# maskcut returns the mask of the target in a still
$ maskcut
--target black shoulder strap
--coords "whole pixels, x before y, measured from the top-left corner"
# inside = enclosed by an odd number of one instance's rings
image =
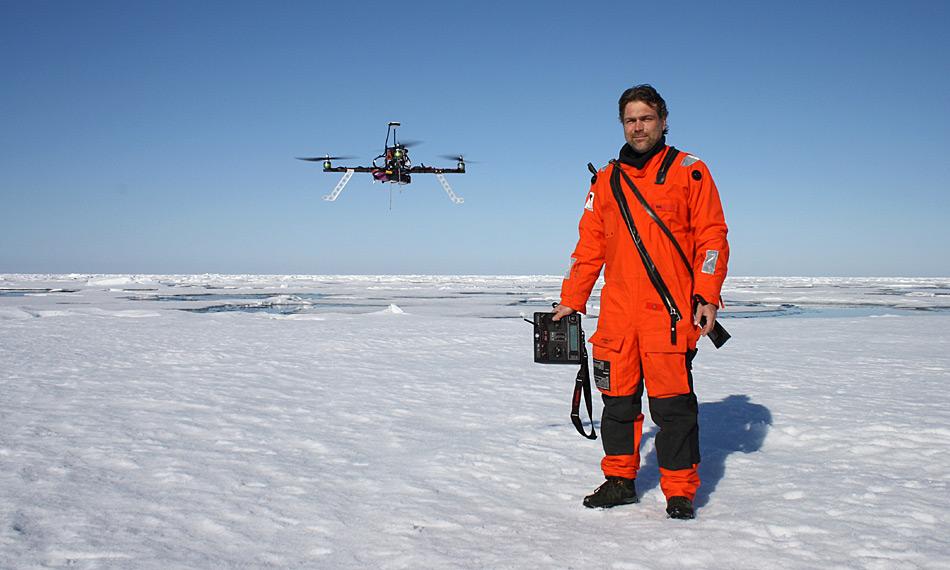
[[[655,183],[658,185],[664,184],[666,179],[667,173],[672,164],[680,153],[675,147],[670,146],[657,174]]]
[[[641,239],[620,184],[620,175],[626,176],[619,164],[614,161],[610,181],[611,189],[619,208],[621,215],[630,234],[648,276],[657,293],[664,304],[670,316],[670,322],[671,344],[676,344],[676,323],[682,319],[682,315],[670,292]],[[635,190],[632,182],[627,179],[628,185]]]
[[[690,262],[672,233],[655,212],[626,173],[615,162],[614,170],[619,172],[644,209],[670,241],[678,253],[693,280],[695,280],[694,272]],[[716,348],[720,348],[730,337],[729,333],[725,330],[717,320],[714,325],[713,333],[709,334],[711,339],[715,337],[721,340],[713,340]],[[619,188],[619,181],[617,187],[613,189],[618,201],[621,205],[621,211],[627,208],[626,202]],[[679,153],[674,148],[670,147],[670,153]],[[664,161],[664,165],[670,162],[669,155]],[[616,177],[615,173],[611,180],[612,186]]]

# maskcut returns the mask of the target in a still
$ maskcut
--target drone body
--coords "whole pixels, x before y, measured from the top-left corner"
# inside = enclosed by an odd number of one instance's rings
[[[411,184],[413,174],[435,174],[452,202],[456,204],[463,204],[463,199],[454,193],[443,174],[465,174],[465,161],[462,155],[445,157],[457,160],[456,168],[442,168],[426,166],[422,164],[414,167],[410,161],[408,147],[413,146],[413,142],[398,142],[395,129],[400,126],[400,122],[389,122],[384,152],[373,159],[372,166],[334,166],[332,161],[348,159],[352,157],[336,157],[327,155],[322,157],[298,158],[302,160],[323,163],[323,172],[343,172],[344,175],[332,192],[323,198],[328,201],[335,201],[353,174],[359,172],[371,173],[375,182],[405,185]],[[389,143],[392,136],[392,144]]]

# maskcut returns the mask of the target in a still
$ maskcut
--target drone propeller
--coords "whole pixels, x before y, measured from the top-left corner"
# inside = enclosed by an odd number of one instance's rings
[[[348,160],[358,158],[351,156],[331,156],[327,155],[322,157],[296,157],[297,159],[305,161],[320,162],[338,160]]]
[[[415,140],[401,140],[396,143],[400,146],[407,148],[413,147],[423,143],[423,141]]]
[[[459,162],[468,163],[473,163],[477,164],[477,161],[472,161],[465,159],[460,153],[456,155],[438,155],[442,158]]]

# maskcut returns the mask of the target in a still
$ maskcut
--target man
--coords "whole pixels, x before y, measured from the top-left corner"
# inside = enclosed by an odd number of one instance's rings
[[[668,516],[684,520],[694,518],[693,502],[699,483],[698,403],[693,388],[691,365],[699,337],[711,332],[715,323],[728,259],[727,230],[718,192],[707,167],[700,159],[666,146],[668,109],[661,96],[651,85],[638,85],[623,92],[618,105],[626,142],[616,159],[595,174],[579,225],[580,236],[562,286],[560,303],[555,309],[555,321],[574,312],[586,313],[586,303],[603,267],[605,276],[598,327],[592,338],[595,382],[604,401],[601,429],[605,456],[600,465],[607,480],[584,500],[584,506],[605,508],[639,502],[634,483],[640,463],[639,448],[642,431],[641,397],[646,386],[651,417],[659,429],[655,443]],[[631,221],[629,226],[615,192],[623,193]],[[669,233],[656,223],[657,216]]]

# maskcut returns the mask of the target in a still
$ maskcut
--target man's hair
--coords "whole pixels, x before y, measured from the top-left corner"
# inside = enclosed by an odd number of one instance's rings
[[[662,121],[668,118],[668,109],[665,101],[653,86],[646,84],[641,84],[630,88],[624,91],[619,100],[619,117],[622,123],[625,108],[628,103],[635,101],[640,101],[645,103],[655,110]],[[668,128],[664,128],[663,134],[668,134]]]

